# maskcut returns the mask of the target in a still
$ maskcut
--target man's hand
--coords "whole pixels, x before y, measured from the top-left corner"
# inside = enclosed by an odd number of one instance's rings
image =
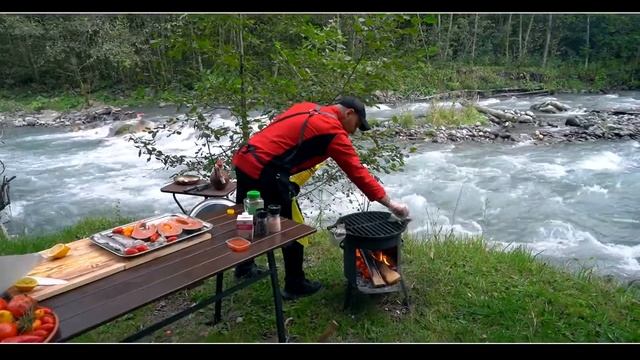
[[[388,207],[391,212],[395,215],[402,219],[403,219],[409,216],[409,210],[407,206],[404,204],[395,202],[391,201]]]
[[[405,218],[409,216],[409,211],[408,207],[404,204],[393,201],[392,202],[387,194],[381,199],[377,201],[388,208],[392,213],[400,218]]]

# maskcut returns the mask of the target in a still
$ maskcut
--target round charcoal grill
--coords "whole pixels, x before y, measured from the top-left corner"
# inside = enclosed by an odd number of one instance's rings
[[[343,250],[344,264],[344,274],[347,280],[347,286],[345,294],[345,309],[351,305],[353,289],[358,289],[363,292],[370,293],[382,293],[402,290],[405,296],[404,304],[408,306],[408,294],[402,278],[399,285],[387,286],[383,288],[367,289],[359,287],[357,281],[356,250],[393,250],[398,273],[400,273],[400,257],[402,240],[401,235],[406,229],[409,220],[399,220],[389,212],[375,211],[370,211],[350,214],[339,218],[334,225],[327,227],[338,238],[344,235],[340,245]],[[337,231],[343,226],[344,232]]]
[[[407,220],[399,220],[391,215],[389,212],[375,211],[369,211],[350,214],[342,217],[337,220],[336,224],[332,225],[329,229],[335,228],[343,223],[346,233],[345,242],[355,242],[360,247],[374,249],[382,249],[396,245],[399,237],[406,230],[407,224]]]

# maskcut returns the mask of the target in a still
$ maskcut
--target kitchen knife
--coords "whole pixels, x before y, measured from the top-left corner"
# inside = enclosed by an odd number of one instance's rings
[[[37,284],[42,286],[55,285],[60,285],[68,283],[68,281],[62,279],[58,279],[45,277],[33,276],[28,276],[34,279],[39,283]]]
[[[209,187],[209,183],[206,183],[194,186],[193,186],[183,191],[186,193],[194,191],[200,191],[205,189]]]

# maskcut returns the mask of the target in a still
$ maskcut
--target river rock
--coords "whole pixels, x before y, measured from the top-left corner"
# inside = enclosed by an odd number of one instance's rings
[[[112,113],[113,109],[109,107],[105,107],[99,110],[94,111],[94,114],[97,115],[107,115]]]
[[[579,121],[577,117],[573,117],[573,116],[566,119],[565,124],[566,126],[581,127],[582,125],[580,121]]]
[[[513,139],[511,134],[507,132],[504,132],[499,134],[499,137],[506,140],[509,139],[507,140],[511,140]]]
[[[539,104],[535,104],[530,107],[531,110],[534,110],[547,113],[557,113],[565,111],[570,109],[570,107],[564,104],[562,104],[556,101],[546,101]]]
[[[518,122],[521,123],[531,123],[533,122],[533,118],[527,115],[522,115],[518,117]]]

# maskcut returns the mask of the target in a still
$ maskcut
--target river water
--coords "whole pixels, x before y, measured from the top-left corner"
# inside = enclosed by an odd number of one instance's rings
[[[640,278],[640,145],[637,141],[601,142],[540,145],[526,143],[476,144],[421,144],[418,151],[407,158],[404,171],[388,175],[379,174],[391,197],[400,199],[409,205],[413,219],[409,231],[420,234],[453,232],[462,235],[484,235],[491,243],[507,246],[523,245],[554,263],[593,267],[598,273],[626,280]],[[72,224],[87,215],[111,215],[118,213],[137,217],[179,211],[170,194],[161,193],[159,189],[168,182],[174,170],[163,170],[159,162],[138,157],[134,145],[120,137],[109,137],[110,125],[94,129],[72,132],[65,129],[43,128],[5,128],[0,151],[0,158],[7,166],[5,175],[18,177],[11,184],[11,204],[7,229],[13,234],[50,232]],[[534,103],[549,99],[558,100],[573,107],[569,113],[578,114],[590,109],[640,111],[640,92],[627,92],[613,95],[562,95],[483,100],[482,104],[493,108],[526,110]],[[316,196],[331,206],[331,211],[321,213],[326,226],[338,216],[356,210],[359,205],[337,200],[342,195],[331,189],[324,189]],[[422,116],[429,107],[428,103],[410,103],[394,106],[368,107],[368,117],[384,120],[395,114],[410,112]],[[195,134],[185,130],[181,135],[161,139],[158,146],[166,152],[190,154],[194,148]],[[149,121],[160,121],[172,115],[168,108],[141,109]],[[301,204],[310,219],[317,219],[320,214],[307,200]],[[185,196],[179,198],[185,206],[194,206],[200,198]],[[220,124],[231,123],[226,113],[214,115],[213,121]]]

